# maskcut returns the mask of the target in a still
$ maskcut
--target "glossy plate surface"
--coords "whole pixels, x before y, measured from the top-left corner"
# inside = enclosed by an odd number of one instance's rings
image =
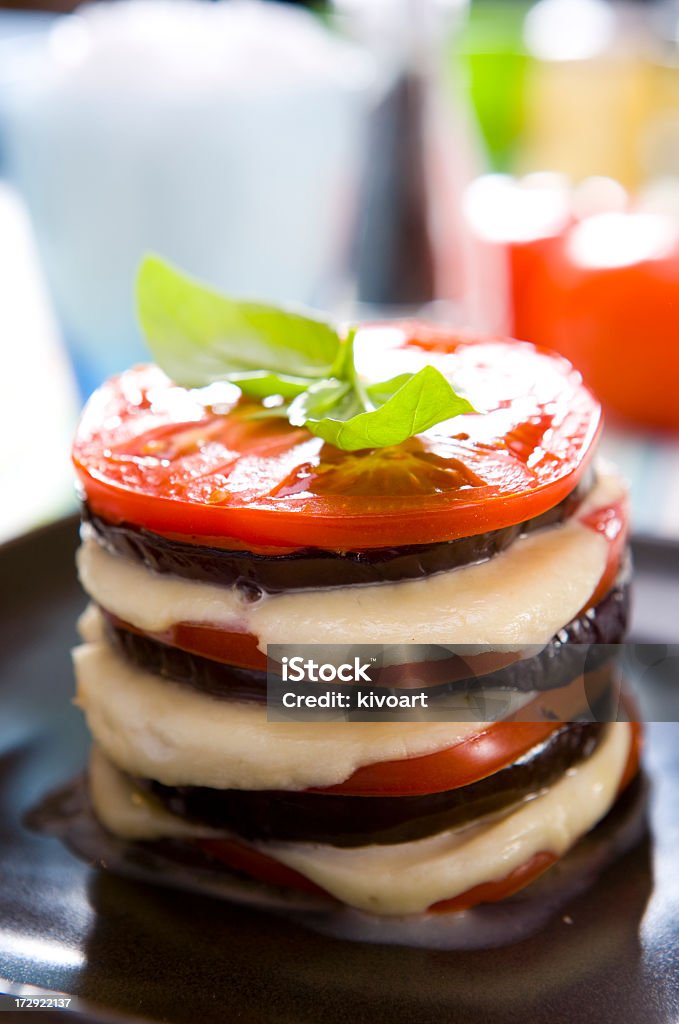
[[[467,954],[347,943],[310,933],[275,917],[200,897],[126,881],[86,867],[54,840],[27,832],[21,824],[22,815],[45,793],[82,768],[88,739],[79,712],[68,703],[74,690],[68,650],[75,639],[75,619],[84,602],[72,566],[77,537],[75,520],[66,520],[0,548],[0,650],[0,978],[79,996],[91,1021],[128,1020],[181,1022],[276,1021],[304,1024],[351,1022],[498,1024],[529,1019],[533,1024],[625,1022],[631,1024],[676,1024],[679,1011],[679,724],[663,723],[648,727],[646,764],[653,781],[651,839],[608,870],[591,893],[577,899],[545,932],[516,946]],[[660,643],[679,639],[679,548],[641,540],[636,546],[637,571],[635,633],[641,640]]]

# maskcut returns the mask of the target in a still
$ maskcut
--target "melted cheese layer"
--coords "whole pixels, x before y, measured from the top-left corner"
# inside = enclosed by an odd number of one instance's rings
[[[486,723],[470,722],[356,722],[342,721],[318,723],[268,722],[266,706],[219,700],[148,673],[126,662],[104,641],[83,644],[74,651],[77,686],[76,703],[84,710],[91,733],[113,763],[133,775],[154,779],[168,785],[193,785],[219,788],[295,790],[333,785],[343,781],[362,765],[432,753],[452,745],[468,735],[481,731]],[[91,619],[87,630],[93,635]]]
[[[375,846],[358,849],[344,849],[314,844],[267,843],[265,852],[304,875],[347,904],[377,914],[404,914],[421,912],[439,900],[451,898],[485,882],[502,879],[543,850],[561,857],[608,812],[615,800],[630,750],[631,732],[628,723],[614,723],[609,726],[607,736],[590,758],[567,771],[558,782],[499,821],[458,832],[452,831],[412,843],[391,847],[386,858],[384,848]]]
[[[561,857],[608,812],[614,801],[625,768],[631,744],[631,730],[625,722],[610,724],[606,736],[591,758],[568,770],[558,782],[501,818],[457,831],[453,830],[421,840],[396,845],[343,849],[320,844],[263,842],[249,844],[303,874],[346,904],[375,914],[396,915],[419,913],[440,900],[452,898],[484,882],[502,879],[543,850]],[[204,831],[136,796],[129,784],[100,753],[94,752],[90,779],[91,797],[98,817],[113,834],[135,839],[208,834]]]
[[[106,551],[87,532],[78,555],[79,575],[84,588],[100,606],[138,628],[150,632],[162,632],[179,622],[207,623],[256,636],[261,650],[271,643],[381,643],[462,644],[519,649],[528,644],[545,644],[580,611],[592,594],[606,566],[608,545],[605,537],[575,519],[529,534],[490,560],[417,580],[266,595],[256,602],[248,601],[237,588],[217,586],[154,572]],[[601,474],[584,507],[594,508],[607,503],[624,492],[618,476]]]
[[[214,837],[221,834],[212,829],[191,823],[169,812],[159,804],[153,803],[148,796],[137,791],[95,745],[90,754],[88,780],[90,797],[98,820],[111,832],[123,838],[133,840],[152,840],[165,838]]]

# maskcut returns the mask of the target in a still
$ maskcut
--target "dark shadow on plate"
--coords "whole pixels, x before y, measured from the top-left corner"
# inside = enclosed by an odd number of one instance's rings
[[[522,1019],[538,1024],[571,1021],[582,1024],[624,1021],[628,1024],[667,1022],[665,1013],[653,1014],[654,997],[640,966],[639,925],[652,889],[649,841],[645,841],[606,871],[605,882],[573,902],[545,931],[517,945],[494,950],[463,953],[349,943],[318,935],[278,917],[199,896],[133,883],[102,872],[93,875],[89,892],[96,922],[87,942],[86,966],[79,976],[79,995],[120,1010],[188,1024],[236,1020],[292,1022],[296,1024],[366,1024],[408,1022],[510,1023]]]

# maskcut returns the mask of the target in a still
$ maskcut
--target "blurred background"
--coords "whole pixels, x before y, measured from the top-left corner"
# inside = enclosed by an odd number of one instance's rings
[[[146,357],[133,314],[132,281],[141,253],[152,249],[232,294],[308,304],[338,317],[423,315],[479,330],[506,333],[556,349],[578,365],[607,408],[606,453],[619,462],[633,485],[633,526],[638,533],[679,539],[679,6],[675,0],[470,0],[340,0],[307,4],[257,0],[136,0],[0,2],[0,541],[75,507],[67,454],[80,404],[104,377]]]

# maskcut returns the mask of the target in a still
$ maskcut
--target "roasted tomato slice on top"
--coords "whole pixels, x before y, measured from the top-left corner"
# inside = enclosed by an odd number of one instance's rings
[[[441,370],[482,415],[460,415],[394,448],[344,453],[279,417],[269,415],[228,383],[190,391],[175,385],[155,366],[137,367],[108,382],[89,400],[74,445],[74,461],[84,495],[94,513],[113,523],[128,522],[167,536],[230,547],[280,551],[312,546],[337,550],[430,543],[472,535],[525,521],[553,507],[575,487],[590,460],[600,425],[600,407],[570,364],[527,343],[456,336],[447,331],[412,324],[367,326],[357,333],[357,367],[367,378],[381,379],[431,364]]]

